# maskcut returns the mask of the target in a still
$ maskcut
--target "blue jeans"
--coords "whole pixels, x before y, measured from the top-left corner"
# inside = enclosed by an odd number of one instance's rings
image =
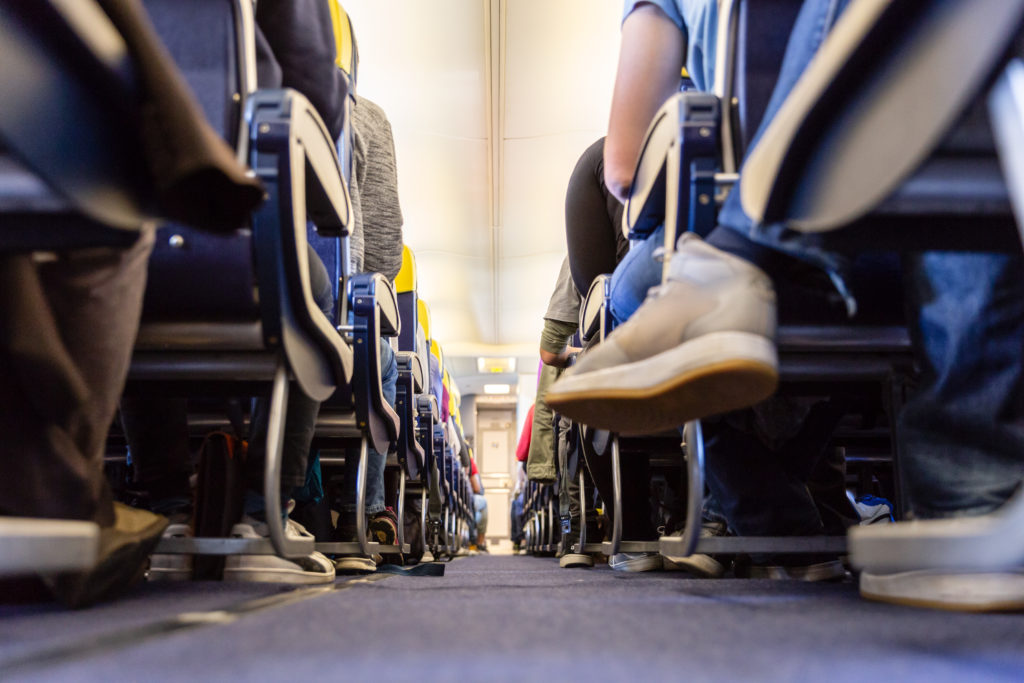
[[[664,241],[664,226],[659,226],[648,238],[633,245],[613,272],[610,287],[609,310],[616,326],[629,318],[643,302],[649,289],[660,284],[662,275],[662,264],[653,258],[655,250],[662,246]]]
[[[916,518],[935,518],[988,513],[1006,501],[1024,477],[1024,267],[1024,260],[1019,255],[945,252],[928,252],[908,257],[908,297],[913,313],[908,321],[916,355],[922,367],[922,382],[899,416],[898,435],[909,514]]]
[[[488,519],[488,513],[486,497],[482,494],[478,494],[474,493],[473,496],[475,513],[474,516],[478,535],[482,536],[486,535]]]
[[[366,496],[365,510],[370,516],[385,510],[384,491],[384,474],[386,455],[378,452],[371,445],[368,449],[366,480]],[[398,374],[397,364],[390,344],[382,337],[380,344],[381,381],[384,397],[389,406],[394,407]],[[356,509],[358,460],[358,450],[349,449],[346,456],[344,484],[341,499],[341,512],[354,513]]]

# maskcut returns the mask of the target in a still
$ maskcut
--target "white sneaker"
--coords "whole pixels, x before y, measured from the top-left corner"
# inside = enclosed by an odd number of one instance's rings
[[[860,592],[863,597],[871,600],[912,606],[961,611],[1011,611],[1024,610],[1024,569],[995,572],[951,572],[947,570],[920,570],[886,574],[863,571],[860,576]]]
[[[662,557],[660,554],[651,552],[642,552],[640,553],[619,553],[612,556],[609,561],[609,566],[614,570],[628,572],[644,572],[661,570],[663,566]]]
[[[153,554],[150,559],[150,565],[146,575],[147,581],[187,581],[192,579],[194,566],[194,554]],[[194,534],[189,523],[171,523],[162,535],[162,539],[171,538],[192,538]]]
[[[234,555],[226,557],[224,573],[224,580],[251,582],[274,582],[296,584],[314,584],[331,583],[335,578],[334,564],[325,556],[317,551],[305,557],[294,559],[287,559],[272,555]],[[266,523],[258,521],[249,516],[244,516],[241,522],[232,527],[231,536],[235,538],[269,538],[269,530]],[[288,518],[285,525],[285,535],[295,538],[314,538],[302,525]]]
[[[851,492],[847,491],[847,496],[859,515],[861,525],[868,525],[878,523],[884,523],[893,522],[893,515],[892,504],[886,499],[876,496],[866,495],[855,498]]]
[[[593,427],[628,434],[651,433],[677,427],[688,421],[751,406],[772,395],[778,383],[777,356],[774,341],[776,322],[776,302],[772,282],[762,270],[746,261],[704,243],[693,232],[682,236],[670,266],[671,273],[666,284],[651,289],[644,303],[629,320],[615,329],[607,339],[580,356],[578,360],[546,393],[546,402],[560,414]]]

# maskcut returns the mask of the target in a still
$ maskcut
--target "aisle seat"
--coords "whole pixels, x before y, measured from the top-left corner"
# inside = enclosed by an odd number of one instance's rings
[[[880,6],[855,1],[747,161],[751,182],[743,187],[744,208],[763,221],[783,221],[795,230],[814,233],[838,230],[834,236],[855,239],[863,234],[887,233],[924,248],[1021,250],[1014,224],[1024,226],[1024,214],[1014,217],[1012,197],[1020,197],[1020,88],[1013,75],[1022,73],[1019,47],[1024,28],[1024,2],[995,0],[977,3],[895,2]],[[981,517],[896,523],[882,528],[852,528],[850,535],[851,558],[856,566],[874,571],[938,569],[988,571],[1019,567],[1024,557],[1024,497],[1019,490],[999,511]],[[992,123],[1000,138],[991,139],[982,108],[985,91]],[[1008,187],[996,159],[996,151],[1011,183]],[[901,125],[913,110],[914,126]]]

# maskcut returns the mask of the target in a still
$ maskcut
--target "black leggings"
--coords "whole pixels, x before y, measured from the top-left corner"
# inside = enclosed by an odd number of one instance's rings
[[[587,149],[580,158],[569,180],[565,203],[565,216],[569,263],[574,283],[578,291],[585,296],[594,278],[603,273],[611,273],[628,250],[629,244],[621,230],[621,224],[623,207],[607,189],[603,182],[603,137]]]

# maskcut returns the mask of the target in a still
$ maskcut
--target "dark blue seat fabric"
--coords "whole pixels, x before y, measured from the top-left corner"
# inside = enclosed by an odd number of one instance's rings
[[[103,245],[124,246],[136,240],[135,230],[146,220],[158,215],[155,189],[150,179],[140,140],[140,94],[134,65],[125,43],[112,40],[105,55],[95,49],[60,10],[47,2],[27,3],[0,2],[0,40],[5,60],[0,75],[0,143],[7,149],[0,153],[0,209],[5,215],[0,247],[22,249],[39,246],[64,247]]]
[[[735,68],[734,94],[737,100],[737,121],[739,136],[737,167],[742,160],[743,154],[761,122],[776,82],[787,42],[803,0],[748,0],[740,3]]]
[[[255,276],[249,236],[244,234],[212,235],[185,226],[170,224],[160,228],[151,259],[143,319],[228,321],[249,320],[258,317]],[[208,120],[229,145],[236,147],[242,123],[242,102],[249,85],[243,72],[243,57],[236,48],[235,34],[239,19],[231,10],[230,3],[208,2],[193,0],[149,0],[146,4],[151,20],[197,98]]]

